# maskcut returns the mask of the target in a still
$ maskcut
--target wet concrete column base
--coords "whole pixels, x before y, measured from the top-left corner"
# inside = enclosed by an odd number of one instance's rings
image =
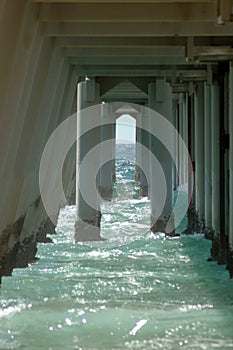
[[[140,195],[143,197],[148,197],[149,190],[148,189],[148,185],[141,185],[140,188]]]
[[[211,255],[214,261],[215,259],[219,265],[223,265],[227,263],[228,253],[228,239],[226,235],[224,240],[222,236],[220,239],[220,235],[217,235],[214,233],[212,240]]]
[[[227,262],[226,260],[227,266],[228,271],[229,269],[230,277],[233,278],[233,250],[230,250],[227,255]]]
[[[41,222],[40,226],[37,231],[31,233],[31,235],[26,237],[22,234],[24,233],[23,228],[25,223],[25,219],[26,215],[22,215],[14,224],[10,225],[1,233],[0,240],[0,280],[2,276],[10,276],[14,268],[24,268],[28,266],[28,264],[36,259],[37,247],[37,242],[44,243],[50,243],[53,241],[46,235],[55,233],[55,226],[48,217],[44,222]]]
[[[165,220],[159,219],[156,222],[155,220],[152,216],[151,218],[151,231],[154,233],[158,232],[165,233],[165,235],[170,236],[172,237],[176,235],[175,233],[175,229],[169,230],[168,232],[168,220],[164,219]],[[170,224],[173,228],[174,226],[174,222],[170,222],[169,225],[170,228]]]
[[[81,219],[83,220],[79,219],[75,222],[75,243],[79,242],[90,241],[99,241],[103,240],[103,239],[100,234],[100,229],[101,215],[100,211],[96,212],[96,216],[93,218],[88,220]]]
[[[204,231],[205,224],[204,226],[204,221],[199,219],[199,214],[195,209],[193,205],[192,207],[188,209],[187,213],[188,223],[187,227],[182,233],[187,235],[197,233],[204,233],[205,229]]]
[[[101,185],[99,190],[100,192],[100,194],[102,198],[103,199],[107,201],[111,201],[112,199],[112,186],[110,187],[106,187],[108,186]]]

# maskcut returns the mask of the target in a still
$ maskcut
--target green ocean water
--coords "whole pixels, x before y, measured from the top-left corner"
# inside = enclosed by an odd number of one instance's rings
[[[3,278],[0,296],[0,349],[93,349],[160,349],[164,350],[189,349],[233,349],[233,282],[224,266],[220,266],[213,262],[207,262],[211,243],[199,235],[168,238],[161,234],[153,235],[148,229],[150,217],[150,204],[147,198],[140,198],[138,184],[133,181],[134,169],[133,160],[123,159],[121,152],[117,164],[117,181],[112,202],[104,202],[102,206],[102,235],[108,239],[103,242],[74,244],[73,237],[75,214],[75,207],[67,207],[61,210],[56,236],[52,236],[54,244],[39,244],[38,260],[27,268],[14,270],[12,278]],[[182,231],[185,224],[185,218],[178,230]],[[184,201],[187,193],[183,193]]]

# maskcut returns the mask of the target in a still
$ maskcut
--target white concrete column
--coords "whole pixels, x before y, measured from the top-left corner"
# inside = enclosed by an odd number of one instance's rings
[[[219,87],[217,81],[214,81],[211,87],[211,168],[212,190],[212,226],[216,233],[216,234],[220,234],[220,173],[219,169],[220,163],[220,155],[219,144],[220,140],[219,121]]]
[[[101,107],[101,142],[100,149],[101,157],[100,180],[100,192],[103,199],[107,200],[111,200],[112,196],[113,174],[113,168],[112,164],[115,157],[114,152],[115,139],[114,136],[114,129],[113,127],[115,122],[112,111],[112,105],[103,103]]]
[[[114,157],[112,161],[112,182],[115,183],[116,181],[116,144],[115,141],[112,145],[112,152]],[[114,118],[114,123],[112,125],[112,131],[113,139],[116,140],[116,121]],[[114,116],[115,118],[115,115]]]
[[[182,93],[180,94],[179,95],[179,100],[178,104],[179,112],[179,133],[182,139],[184,138],[184,118],[185,118],[184,114],[185,110],[184,105],[184,97]],[[183,148],[181,144],[179,142],[178,146],[179,158],[179,165],[178,174],[179,186],[183,185],[185,183],[184,174],[185,173],[184,166],[184,159]]]
[[[196,230],[197,220],[195,210],[195,180],[194,175],[193,168],[191,164],[187,158],[188,180],[188,198],[189,204],[187,214],[188,223],[187,221],[187,228],[182,232],[185,234],[193,234],[193,232],[198,231],[198,227]],[[194,94],[193,87],[191,87],[189,94],[187,97],[188,110],[187,115],[187,132],[188,132],[186,145],[189,152],[190,161],[194,162],[194,152],[195,154],[194,145]]]
[[[40,100],[33,100],[39,104],[36,106],[30,105],[27,114],[28,119],[25,125],[25,130],[29,134],[24,134],[19,150],[18,156],[23,159],[22,163],[24,172],[23,173],[23,180],[20,199],[19,203],[21,208],[29,203],[33,203],[40,195],[38,176],[39,165],[42,153],[47,140],[55,128],[58,117],[58,110],[66,79],[68,72],[68,65],[64,63],[64,59],[62,55],[61,50],[53,49],[52,40],[45,49],[44,61],[40,62],[45,66],[47,62],[48,69],[44,71],[45,77],[44,82],[37,87],[42,89],[40,98]],[[23,235],[30,234],[30,226],[26,225],[26,219]],[[54,211],[54,219],[58,217],[59,207]],[[30,208],[30,213],[26,214],[34,217],[32,208]],[[34,118],[30,117],[34,114]],[[36,95],[36,90],[35,92],[34,98]],[[48,58],[46,63],[46,57]]]
[[[197,83],[196,88],[194,94],[194,126],[195,130],[194,134],[195,144],[195,200],[196,198],[195,205],[195,209],[197,213],[199,222],[203,221],[204,217],[204,88],[203,83]]]
[[[68,204],[73,205],[75,205],[76,201],[76,144],[74,144],[69,152],[69,162],[67,166],[63,172],[64,184],[64,188],[68,202]],[[77,76],[73,75],[70,82],[71,87],[70,88],[72,88],[72,84],[74,84],[75,88],[71,90],[71,97],[73,94],[73,99],[74,103],[69,105],[69,111],[68,115],[72,115],[77,112],[76,111],[77,105],[76,90],[77,82]],[[67,92],[65,101],[70,98],[69,97],[69,91]],[[68,91],[70,89],[68,88],[67,88]],[[74,90],[75,92],[75,97],[74,94]],[[66,180],[67,177],[67,182]]]
[[[204,191],[205,195],[204,208],[205,224],[207,232],[212,230],[212,190],[211,167],[211,89],[209,84],[205,83],[204,88],[204,186],[205,190]]]
[[[141,179],[143,175],[139,164],[141,164],[141,140],[142,136],[141,127],[141,120],[136,120],[136,154],[135,171],[135,181],[137,181],[141,182]]]
[[[75,241],[86,241],[101,240],[100,231],[100,222],[101,218],[100,207],[100,201],[97,192],[99,185],[98,181],[95,176],[99,167],[100,159],[99,149],[100,147],[100,99],[99,84],[96,84],[94,80],[87,80],[78,84],[77,101],[77,116],[78,120],[77,125],[77,157],[76,186],[76,195],[77,217],[75,228]],[[90,112],[89,106],[97,105],[94,113]],[[88,159],[85,157],[89,154]],[[95,124],[96,128],[92,128]]]
[[[177,107],[178,105],[177,100],[173,100],[172,107],[172,122],[175,128],[177,129],[177,116],[178,118]],[[178,170],[175,166],[173,172],[173,188],[176,189],[178,185]],[[178,141],[177,137],[174,141],[174,151],[176,163],[178,164]]]
[[[68,203],[68,204],[73,205],[77,204],[76,203],[76,147],[76,143],[75,143],[70,150],[68,154],[67,160],[64,165],[65,169],[63,167],[63,175],[64,189]],[[77,113],[77,84],[78,78],[73,69],[72,70],[72,77],[70,83],[70,85],[67,89],[66,97],[65,102],[66,103],[68,102],[67,99],[71,101],[74,100],[68,105],[69,109],[69,112],[64,114],[67,115],[72,115]],[[74,85],[74,89],[72,88]]]
[[[28,154],[32,159],[37,150],[38,160],[34,166],[35,172],[34,177],[32,175],[31,184],[25,175],[24,187],[22,189],[20,203],[24,203],[25,199],[30,203],[38,202],[38,206],[32,205],[28,208],[22,231],[21,240],[30,235],[31,230],[37,232],[43,230],[44,225],[49,221],[51,221],[50,225],[51,231],[47,231],[47,233],[54,233],[54,229],[58,216],[60,207],[64,204],[64,200],[62,197],[60,202],[57,201],[57,195],[53,185],[57,183],[61,173],[56,161],[60,156],[58,149],[62,150],[64,146],[64,142],[61,137],[58,144],[54,145],[54,150],[50,156],[49,166],[51,174],[49,180],[46,178],[46,190],[48,201],[52,204],[50,204],[53,209],[53,214],[49,213],[50,217],[48,219],[48,213],[46,213],[41,202],[40,194],[40,190],[38,186],[38,176],[39,172],[37,169],[39,168],[41,153],[45,144],[57,125],[59,120],[59,113],[60,111],[66,84],[66,80],[68,79],[68,67],[67,63],[62,65],[62,69],[60,71],[58,66],[56,71],[59,78],[58,81],[51,79],[56,84],[52,90],[55,92],[54,99],[50,95],[51,107],[47,109],[47,117],[48,121],[41,121],[41,124],[38,119],[34,131],[37,131],[39,139],[41,139],[41,144],[42,148],[41,149],[35,141],[36,150],[31,146],[33,152]],[[29,200],[28,197],[26,182],[28,180],[29,196],[30,194]],[[25,170],[26,172],[30,164],[29,160]],[[46,115],[46,111],[40,113],[40,115]],[[65,139],[67,140],[69,136],[65,135]],[[36,136],[34,135],[33,139],[35,140]],[[46,89],[45,93],[49,94]],[[39,240],[43,239],[42,235]]]
[[[187,147],[188,145],[188,97],[186,92],[184,95],[183,93],[183,105],[182,103],[183,109],[183,129],[182,133],[183,135],[182,137]],[[183,161],[183,165],[182,169],[183,173],[182,177],[183,179],[183,184],[186,184],[188,181],[188,161],[185,157],[184,155],[184,151],[182,148],[183,156],[182,154]]]
[[[149,142],[150,138],[148,134],[149,126],[149,113],[148,108],[144,108],[142,117],[141,122],[141,146],[142,144],[141,151],[141,167],[142,169],[140,183],[140,193],[143,197],[148,196],[148,194],[149,178],[146,178],[145,173],[146,169],[150,169],[150,157],[148,156],[150,151],[149,148]],[[147,171],[148,175],[149,171]]]
[[[108,111],[109,119],[113,121],[111,125],[111,136],[114,141],[115,139],[115,142],[112,142],[112,153],[113,157],[112,162],[112,183],[115,183],[116,181],[116,166],[115,162],[116,152],[116,119],[117,117],[114,110],[114,105],[109,103],[108,105],[109,105]]]
[[[2,41],[1,42],[4,48],[1,57],[2,59],[6,55],[7,62],[5,66],[0,58],[1,68],[0,66],[1,84],[0,91],[2,91],[0,99],[6,94],[5,103],[0,102],[2,114],[1,120],[0,139],[5,141],[3,137],[5,133],[7,136],[6,142],[4,147],[6,151],[5,150],[6,159],[2,158],[2,163],[0,171],[0,176],[2,175],[1,172],[4,168],[4,160],[7,164],[9,155],[11,158],[13,163],[17,155],[15,151],[18,147],[24,127],[25,109],[28,103],[28,98],[30,97],[34,75],[37,69],[43,39],[42,37],[40,28],[35,19],[37,8],[31,4],[24,6],[21,3],[21,11],[24,7],[24,11],[21,23],[16,26],[16,33],[17,43],[14,48],[12,44],[13,38],[9,38],[6,34],[7,28],[1,28],[1,32],[5,38],[15,50],[14,55],[11,55],[7,48],[7,44]],[[12,35],[14,24],[9,21],[18,22],[8,7],[5,15],[6,20],[11,27],[10,32]],[[3,86],[3,84],[6,72],[6,67],[12,59],[9,76],[6,77],[7,81]],[[19,15],[20,13],[15,4],[7,2],[7,7],[12,6],[15,14]],[[9,120],[11,115],[11,120],[17,117],[17,123],[15,122],[11,127]],[[31,36],[25,41],[25,37],[27,38],[29,31]],[[2,74],[1,69],[5,72]],[[12,103],[12,99],[14,99],[14,103]]]
[[[64,83],[60,82],[61,90],[63,91],[61,100],[57,96],[56,102],[54,107],[60,108],[57,114],[53,109],[51,123],[55,121],[55,125],[59,125],[67,118],[72,114],[76,113],[77,102],[76,95],[76,89],[78,78],[75,74],[74,69],[70,68],[66,77],[66,80],[63,76],[63,82]],[[68,154],[65,160],[62,174],[63,178],[63,184],[64,190],[68,203],[71,203],[71,196],[73,205],[75,202],[74,194],[75,190],[76,159],[76,145],[73,145]],[[65,149],[65,144],[70,135],[65,133],[64,138],[60,140],[59,144],[60,150]],[[51,162],[56,161],[54,158],[54,154],[59,157],[60,157],[59,153],[55,148],[51,155]],[[56,174],[53,181],[57,181],[59,174],[58,170],[56,178]],[[51,193],[51,197],[52,201],[55,194],[56,193]],[[58,115],[58,118],[54,117]],[[61,202],[60,204],[66,204]]]
[[[173,206],[173,182],[172,180],[173,166],[171,157],[163,144],[152,136],[151,143],[151,230],[154,232],[162,232],[166,233],[166,226],[172,212]],[[172,122],[172,90],[170,84],[166,83],[164,79],[157,79],[155,83],[150,83],[148,91],[149,97],[149,107],[159,113],[171,122]],[[167,191],[164,205],[162,211],[160,212],[162,198],[164,198],[163,176],[161,173],[161,167],[163,169],[166,184],[165,185]],[[150,112],[149,121],[151,133],[156,127],[156,119],[154,114]],[[158,162],[154,160],[152,154],[157,158]],[[173,231],[168,234],[173,235]]]
[[[41,48],[42,38],[39,32],[38,25],[35,20],[35,12],[36,8],[31,5],[23,6],[27,3],[14,3],[7,1],[4,7],[4,21],[0,21],[0,39],[3,49],[0,60],[0,73],[1,77],[0,86],[0,99],[1,103],[0,122],[0,149],[4,151],[1,156],[1,163],[0,176],[2,180],[0,185],[1,191],[0,211],[2,216],[0,227],[0,232],[8,225],[14,222],[18,205],[18,199],[22,179],[21,174],[22,166],[15,170],[19,145],[22,140],[21,138],[24,127],[25,115],[25,111],[24,106],[26,106],[31,93],[33,79],[38,63],[38,58]],[[22,208],[21,215],[25,213],[26,208]],[[25,40],[30,32],[30,36],[25,42]]]

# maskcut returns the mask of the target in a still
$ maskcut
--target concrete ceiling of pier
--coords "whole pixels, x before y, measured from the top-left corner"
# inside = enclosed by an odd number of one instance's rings
[[[75,68],[79,77],[90,76],[95,76],[102,85],[102,95],[108,100],[130,99],[136,101],[144,100],[146,96],[143,80],[147,83],[157,76],[166,76],[173,84],[175,92],[188,90],[189,82],[208,79],[208,66],[218,61],[233,59],[233,43],[232,0],[200,0],[196,1],[172,0],[74,0],[67,1],[61,0],[30,0],[38,5],[38,19],[41,23],[43,36],[54,37],[55,45],[62,48],[65,57]]]

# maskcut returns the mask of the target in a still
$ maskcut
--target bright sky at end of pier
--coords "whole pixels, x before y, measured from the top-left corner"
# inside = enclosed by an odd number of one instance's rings
[[[116,126],[116,142],[117,144],[130,143],[135,143],[136,141],[136,121],[134,118],[127,114],[125,114],[123,115],[117,119]]]

